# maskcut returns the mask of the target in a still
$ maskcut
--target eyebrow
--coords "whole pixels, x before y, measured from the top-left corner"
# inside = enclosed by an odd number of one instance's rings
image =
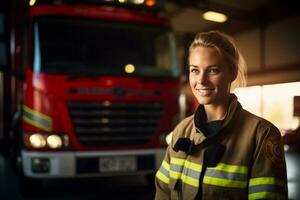
[[[216,64],[212,64],[214,65],[210,65],[206,67],[206,69],[214,67],[220,67]],[[195,68],[199,68],[199,66],[195,65],[189,65],[190,68],[193,68],[191,67]]]
[[[198,68],[198,66],[194,65],[189,65],[190,69],[191,67]]]

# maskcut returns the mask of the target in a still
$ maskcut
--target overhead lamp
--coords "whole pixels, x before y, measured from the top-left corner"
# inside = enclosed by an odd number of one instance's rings
[[[34,6],[36,2],[36,0],[30,0],[29,3],[30,6]]]
[[[144,2],[144,0],[133,0],[133,3],[136,4],[143,4]]]
[[[132,64],[127,64],[124,68],[125,72],[129,74],[133,73],[135,70],[135,66]]]
[[[224,14],[217,12],[212,11],[209,11],[205,12],[202,16],[205,20],[214,21],[212,22],[222,23],[226,21],[227,21],[227,16]]]
[[[146,7],[147,6],[151,7],[154,6],[156,4],[156,0],[145,0]]]

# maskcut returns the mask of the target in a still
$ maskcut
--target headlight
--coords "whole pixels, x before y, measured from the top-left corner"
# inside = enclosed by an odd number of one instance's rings
[[[51,135],[47,137],[47,146],[48,144],[49,148],[54,149],[61,148],[62,146],[62,141],[61,137],[60,137],[57,135]]]
[[[37,133],[32,135],[29,138],[29,142],[32,147],[37,148],[44,148],[46,145],[46,141],[42,134]]]
[[[68,135],[64,134],[60,134],[44,133],[25,133],[24,138],[25,145],[30,148],[41,149],[58,149],[67,148],[69,145],[69,139]]]

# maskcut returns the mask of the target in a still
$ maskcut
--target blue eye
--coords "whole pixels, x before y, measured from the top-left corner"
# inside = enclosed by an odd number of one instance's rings
[[[194,68],[193,68],[189,71],[192,73],[198,73],[200,71],[198,69]]]
[[[211,68],[208,70],[208,74],[217,74],[221,71],[217,68]]]

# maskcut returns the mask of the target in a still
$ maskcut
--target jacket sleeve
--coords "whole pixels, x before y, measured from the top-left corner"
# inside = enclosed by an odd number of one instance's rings
[[[250,173],[248,191],[248,199],[287,199],[287,185],[286,164],[284,154],[283,144],[281,135],[278,129],[272,124],[264,121],[258,125],[256,136],[256,145],[254,151],[253,157],[253,161]]]
[[[156,174],[155,179],[156,192],[155,196],[155,200],[169,200],[170,198],[170,191],[169,187],[170,179],[170,149],[172,145],[171,143],[170,143],[167,148],[164,159],[159,169]]]

